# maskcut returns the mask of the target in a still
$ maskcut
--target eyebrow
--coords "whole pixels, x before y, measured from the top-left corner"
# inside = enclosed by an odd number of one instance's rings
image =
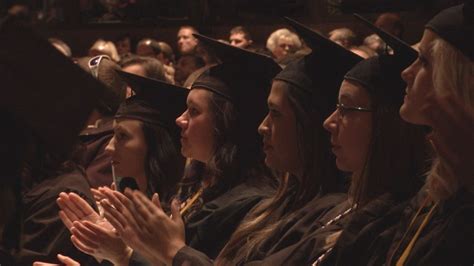
[[[348,100],[352,101],[352,97],[353,98],[351,94],[345,93],[341,95],[340,94],[339,100]]]

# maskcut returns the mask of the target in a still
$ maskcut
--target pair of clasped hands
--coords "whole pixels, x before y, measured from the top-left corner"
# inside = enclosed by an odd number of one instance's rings
[[[71,233],[71,240],[75,247],[81,251],[92,256],[98,261],[107,260],[116,265],[128,265],[133,250],[138,251],[140,255],[153,265],[170,265],[174,256],[185,244],[184,225],[179,211],[180,203],[175,199],[171,205],[171,217],[162,210],[158,194],[154,194],[151,200],[138,190],[126,189],[123,194],[108,187],[101,187],[97,189],[91,189],[95,199],[98,203],[100,214],[93,209],[85,200],[75,193],[60,193],[57,202],[60,208],[59,216]],[[58,260],[68,266],[81,265],[72,258],[58,254]],[[58,265],[44,262],[35,262],[33,266],[45,266]]]

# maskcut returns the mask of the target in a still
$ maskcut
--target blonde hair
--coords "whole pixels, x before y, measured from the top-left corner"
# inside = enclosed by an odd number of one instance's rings
[[[432,42],[432,51],[434,60],[432,77],[434,90],[436,94],[440,95],[451,94],[463,100],[464,104],[474,107],[474,63],[457,49],[443,39],[439,38]],[[434,159],[433,164],[428,174],[426,184],[428,192],[433,200],[437,201],[447,199],[457,191],[463,184],[460,177],[456,176],[452,168],[442,156],[438,155]]]
[[[271,51],[272,51],[277,47],[278,43],[279,40],[284,37],[292,39],[293,42],[295,46],[296,50],[299,50],[302,46],[301,40],[299,39],[298,35],[285,28],[282,28],[275,31],[268,37],[266,47]]]

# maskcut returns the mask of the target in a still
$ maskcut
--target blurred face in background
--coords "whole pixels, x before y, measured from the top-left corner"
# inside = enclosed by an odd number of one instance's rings
[[[193,54],[198,43],[198,41],[192,34],[195,32],[190,28],[184,27],[186,28],[181,28],[178,32],[177,39],[178,49],[181,54]]]
[[[229,41],[232,46],[238,47],[244,49],[248,47],[252,44],[252,40],[249,40],[246,38],[244,33],[240,32],[241,33],[235,33],[230,35]]]

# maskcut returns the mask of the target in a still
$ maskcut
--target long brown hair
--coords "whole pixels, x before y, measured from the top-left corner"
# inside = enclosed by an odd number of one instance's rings
[[[217,264],[224,264],[228,261],[245,261],[251,256],[252,252],[259,250],[265,241],[278,226],[282,220],[279,210],[285,201],[291,200],[288,208],[284,210],[284,216],[289,216],[316,196],[331,192],[340,190],[340,183],[337,178],[340,174],[336,167],[334,158],[330,151],[329,136],[322,126],[325,117],[323,113],[315,107],[306,92],[294,88],[288,83],[279,81],[277,85],[283,87],[296,117],[297,143],[303,165],[303,175],[299,177],[288,175],[282,176],[278,190],[275,196],[259,205],[241,224],[222,251],[217,259]]]
[[[385,96],[385,91],[380,89],[370,93],[370,98],[372,109],[374,109],[373,117],[372,136],[366,162],[363,170],[360,176],[352,176],[351,186],[349,190],[349,195],[359,206],[364,204],[378,196],[384,193],[391,193],[396,199],[401,200],[407,199],[413,196],[419,189],[423,182],[422,175],[427,170],[429,163],[429,152],[427,142],[425,136],[426,132],[426,128],[410,124],[402,120],[399,114],[399,110],[403,100],[384,100]],[[349,81],[359,86],[364,87],[354,81]]]
[[[272,172],[264,165],[264,157],[260,137],[255,128],[255,136],[251,139],[247,136],[242,137],[239,130],[240,118],[234,104],[220,95],[211,92],[210,100],[209,104],[214,126],[212,134],[215,141],[215,145],[212,157],[207,163],[198,162],[194,160],[190,162],[186,170],[185,175],[181,183],[180,193],[179,197],[183,198],[200,188],[200,182],[203,177],[210,177],[212,182],[212,194],[216,195],[220,194],[245,181],[250,178],[255,182],[263,184],[271,182]]]

